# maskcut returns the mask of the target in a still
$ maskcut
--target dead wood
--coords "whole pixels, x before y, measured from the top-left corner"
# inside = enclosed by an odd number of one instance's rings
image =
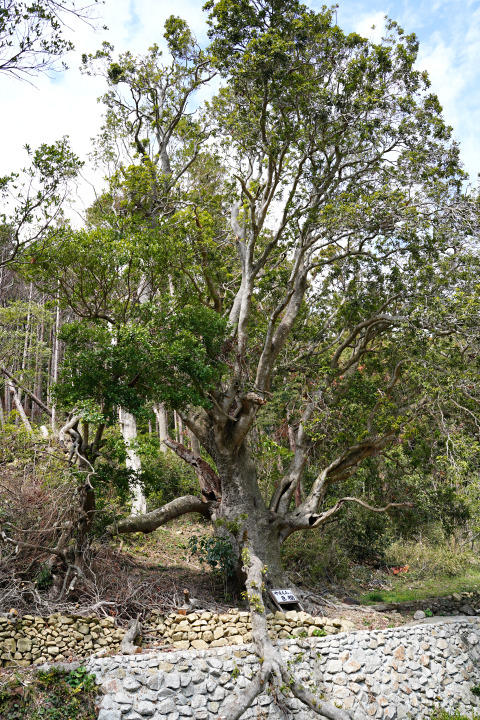
[[[121,643],[120,648],[120,653],[128,655],[135,654],[139,652],[139,647],[134,644],[134,642],[138,636],[140,636],[142,632],[142,626],[138,617],[129,621],[128,629]]]

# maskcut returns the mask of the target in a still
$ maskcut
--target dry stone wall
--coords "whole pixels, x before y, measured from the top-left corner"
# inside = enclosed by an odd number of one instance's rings
[[[70,616],[55,614],[45,618],[28,615],[12,620],[0,616],[0,666],[28,666],[32,664],[41,664],[51,660],[64,661],[72,657],[87,657],[100,650],[118,651],[126,631],[122,628],[116,628],[114,618],[100,619],[96,617]]]
[[[301,681],[333,703],[351,711],[355,720],[401,720],[405,718],[427,719],[434,704],[469,713],[480,704],[470,689],[480,683],[480,624],[477,618],[457,618],[453,621],[394,628],[381,631],[364,631],[341,633],[333,637],[309,637],[278,641],[286,661]],[[215,719],[226,697],[243,689],[260,666],[251,645],[223,647],[162,653],[151,651],[141,655],[91,659],[87,668],[95,673],[104,693],[98,720],[179,720],[184,718]],[[311,720],[318,717],[287,694],[280,699],[283,709],[272,695],[266,691],[242,717],[284,720],[286,710],[297,720]]]
[[[99,651],[111,653],[118,651],[126,630],[115,626],[114,618],[83,617],[54,614],[45,618],[26,615],[12,622],[8,618],[0,617],[0,667],[40,665],[50,660],[64,661],[72,657],[87,657]],[[186,615],[172,614],[165,617],[154,614],[146,623],[148,635],[163,644],[169,644],[178,649],[203,649],[251,642],[251,626],[249,613],[235,610],[223,615],[203,612]],[[271,613],[268,618],[270,636],[275,640],[297,635],[334,634],[354,628],[349,621],[329,618],[313,617],[304,612]]]

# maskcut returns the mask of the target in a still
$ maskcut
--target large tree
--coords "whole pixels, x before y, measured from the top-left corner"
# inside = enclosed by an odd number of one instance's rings
[[[459,152],[425,74],[415,69],[417,39],[389,20],[382,43],[375,44],[355,34],[347,35],[335,24],[333,10],[315,13],[294,0],[226,0],[208,3],[211,43],[207,54],[198,49],[183,21],[172,18],[166,28],[173,64],[162,67],[157,47],[143,60],[127,54],[114,61],[111,47],[85,63],[105,62],[107,118],[97,155],[115,163],[112,184],[90,213],[90,228],[80,234],[66,230],[35,281],[64,301],[82,320],[65,331],[71,350],[64,383],[64,398],[73,404],[88,394],[110,414],[117,404],[136,412],[147,403],[164,402],[177,409],[203,450],[203,458],[172,439],[168,446],[196,466],[202,493],[181,497],[150,513],[120,520],[111,532],[149,532],[173,518],[193,511],[213,520],[218,531],[228,534],[244,570],[255,641],[264,663],[240,702],[227,703],[221,717],[238,718],[270,679],[277,679],[321,715],[335,719],[349,716],[313,698],[291,678],[266,632],[265,589],[286,583],[280,556],[281,544],[296,531],[315,530],[336,515],[347,502],[365,503],[361,498],[343,497],[329,504],[328,491],[350,478],[367,458],[374,458],[411,439],[436,401],[453,400],[467,374],[465,348],[475,357],[476,322],[468,310],[474,290],[465,252],[478,227],[475,204],[465,194]],[[269,498],[260,486],[251,436],[271,423],[288,426],[290,458]],[[217,72],[222,88],[204,108],[191,101],[192,93]],[[379,512],[396,505],[388,500]]]

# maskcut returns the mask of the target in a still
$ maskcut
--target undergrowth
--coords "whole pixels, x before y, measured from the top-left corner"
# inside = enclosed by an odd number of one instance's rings
[[[444,709],[440,708],[435,708],[430,716],[430,720],[480,720],[480,716],[475,712],[470,716],[463,714],[458,710],[456,710],[452,713]]]
[[[6,720],[80,720],[95,720],[96,714],[94,702],[97,691],[94,676],[87,673],[85,668],[81,667],[71,672],[67,672],[53,668],[47,672],[39,672],[33,675],[17,673],[0,684],[0,720]]]

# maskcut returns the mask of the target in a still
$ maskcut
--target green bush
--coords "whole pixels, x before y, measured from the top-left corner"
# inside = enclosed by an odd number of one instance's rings
[[[213,572],[220,576],[223,582],[224,593],[226,597],[227,591],[228,581],[235,577],[235,573],[237,565],[237,556],[234,548],[232,544],[228,539],[214,535],[214,536],[199,538],[196,536],[189,538],[188,547],[192,555],[197,555],[201,563],[209,566]]]
[[[53,668],[47,672],[39,671],[37,675],[29,678],[29,682],[23,682],[20,675],[15,676],[0,685],[0,718],[7,720],[79,720],[95,720],[97,714],[95,710],[95,697],[97,693],[94,676],[89,674],[85,668],[81,667],[70,673]]]
[[[306,531],[301,533],[296,533],[288,539],[282,548],[282,560],[285,568],[300,573],[306,583],[315,584],[321,581],[330,581],[347,578],[349,571],[349,559],[346,553],[332,534],[328,532],[322,533],[314,531]]]

